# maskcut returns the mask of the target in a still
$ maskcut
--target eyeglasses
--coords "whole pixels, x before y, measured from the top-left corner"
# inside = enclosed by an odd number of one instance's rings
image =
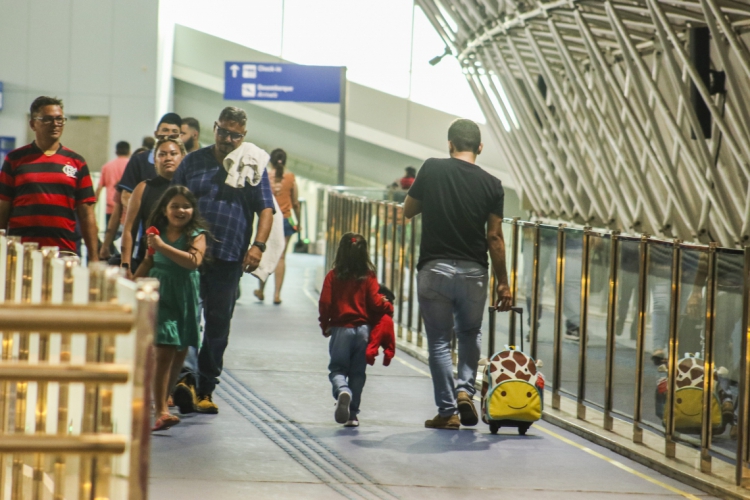
[[[33,119],[41,122],[45,125],[49,125],[53,123],[60,125],[64,125],[69,119],[65,116],[38,116]]]
[[[240,134],[241,133],[232,132],[223,128],[219,126],[217,122],[213,125],[215,126],[215,130],[219,138],[226,139],[228,136],[233,142],[240,141],[245,135],[244,133]]]
[[[159,140],[170,139],[177,139],[181,138],[179,133],[175,134],[158,134],[154,136]]]

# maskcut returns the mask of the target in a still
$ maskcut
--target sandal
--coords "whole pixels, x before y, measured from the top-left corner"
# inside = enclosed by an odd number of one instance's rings
[[[258,290],[256,289],[253,293],[258,300],[262,302],[264,301],[264,294],[262,290]]]
[[[166,430],[179,423],[180,423],[180,419],[178,416],[167,413],[165,413],[158,418],[154,424],[152,431],[157,431]]]

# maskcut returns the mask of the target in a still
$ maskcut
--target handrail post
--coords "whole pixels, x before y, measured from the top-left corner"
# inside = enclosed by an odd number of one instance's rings
[[[416,269],[416,264],[415,260],[416,256],[416,237],[415,233],[416,227],[415,218],[412,218],[409,222],[410,235],[409,250],[409,275],[407,323],[407,342],[412,343],[413,341],[413,319],[415,295],[415,289],[414,285]]]
[[[553,349],[553,363],[552,386],[553,390],[552,407],[559,410],[561,396],[560,391],[561,387],[562,359],[562,332],[563,310],[564,278],[565,262],[565,246],[566,236],[564,231],[565,225],[560,223],[558,227],[557,240],[556,275],[554,326]]]
[[[750,487],[750,448],[748,444],[748,431],[750,424],[750,399],[748,392],[750,385],[750,343],[750,246],[744,246],[743,295],[743,314],[741,328],[741,345],[738,411],[737,434],[737,455],[735,477],[736,484],[745,488]]]
[[[518,262],[519,240],[519,218],[515,217],[512,221],[512,235],[511,258],[510,286],[511,296],[511,303],[512,307],[516,307],[518,287],[517,278]],[[516,345],[516,315],[512,313],[509,316],[509,345],[514,346]]]
[[[639,246],[639,279],[638,283],[637,324],[636,355],[635,366],[636,370],[633,418],[633,443],[643,444],[643,428],[641,427],[642,413],[644,362],[646,318],[648,303],[648,286],[649,254],[650,250],[648,234],[642,234]]]
[[[674,440],[674,420],[673,416],[674,400],[674,394],[676,387],[678,340],[677,336],[679,319],[681,287],[681,269],[682,265],[681,240],[675,239],[673,244],[672,267],[672,278],[670,312],[669,346],[668,351],[668,383],[667,398],[665,408],[665,457],[674,458],[676,454],[676,444]]]
[[[538,316],[540,303],[540,282],[539,271],[540,267],[541,233],[541,224],[538,220],[534,226],[533,257],[532,271],[531,304],[531,309],[528,313],[529,323],[529,348],[531,357],[535,360],[537,359]]]
[[[146,279],[139,282],[139,289],[136,296],[138,302],[137,306],[135,350],[134,355],[135,363],[133,375],[131,445],[130,451],[129,495],[128,500],[147,500],[148,494],[150,430],[149,421],[149,410],[151,399],[151,386],[153,374],[153,340],[159,297],[157,280]]]
[[[376,268],[376,276],[381,268],[381,265],[379,261],[380,251],[380,243],[381,219],[380,215],[381,211],[381,203],[378,201],[373,201],[371,203],[375,210],[375,220],[374,235],[375,237],[373,242],[374,250],[374,264]]]
[[[614,394],[613,393],[615,354],[616,347],[615,343],[617,306],[617,296],[619,279],[620,231],[612,231],[610,243],[610,271],[607,316],[607,333],[605,367],[605,387],[604,410],[604,421],[603,426],[605,430],[611,431],[613,428],[613,419],[612,415]]]
[[[580,321],[579,326],[579,344],[578,377],[577,412],[577,418],[584,421],[586,417],[585,395],[586,389],[586,362],[588,331],[587,332],[590,273],[590,249],[592,228],[588,226],[584,227],[581,272]]]
[[[391,220],[392,220],[391,243],[391,256],[390,279],[389,287],[395,294],[396,290],[396,286],[395,282],[397,275],[397,251],[398,217],[398,205],[395,203],[391,203],[392,213]]]
[[[398,302],[399,306],[398,315],[398,334],[399,338],[404,338],[404,328],[403,317],[404,299],[403,301],[404,283],[405,264],[406,256],[406,220],[403,214],[403,209],[401,206],[400,229],[399,262],[398,281]]]
[[[714,341],[716,314],[717,272],[717,243],[710,242],[708,252],[708,275],[706,287],[706,302],[704,364],[702,414],[701,451],[700,468],[703,473],[711,473],[711,463],[710,446],[712,438],[712,412],[714,380]]]

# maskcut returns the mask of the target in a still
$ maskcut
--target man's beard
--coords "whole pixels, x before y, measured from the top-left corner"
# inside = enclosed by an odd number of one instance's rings
[[[193,149],[195,145],[195,139],[194,137],[190,137],[184,144],[185,148],[189,151]]]

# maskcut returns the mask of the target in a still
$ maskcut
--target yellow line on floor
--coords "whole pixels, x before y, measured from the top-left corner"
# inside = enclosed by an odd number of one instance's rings
[[[405,361],[399,357],[394,357],[393,359],[399,362],[417,372],[421,374],[431,378],[431,374],[430,373],[415,366],[410,363]]]
[[[304,274],[304,279],[302,288],[304,293],[311,301],[316,308],[317,309],[319,303],[319,299],[313,295],[309,290],[310,286],[309,277],[309,268],[306,268]]]
[[[615,466],[640,478],[674,493],[691,500],[700,500],[699,497],[683,491],[633,469],[619,462],[593,450],[545,428],[538,425],[535,428],[563,442],[610,463]]]

